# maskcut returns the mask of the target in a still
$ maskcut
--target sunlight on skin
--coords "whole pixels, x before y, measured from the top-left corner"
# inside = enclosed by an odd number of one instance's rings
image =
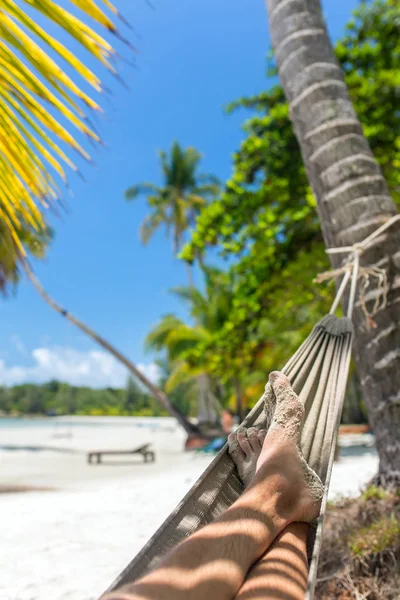
[[[260,499],[258,488],[254,486],[253,491],[247,492],[215,522],[202,529],[183,542],[165,559],[160,567],[137,582],[124,588],[120,591],[107,596],[107,600],[138,600],[142,598],[162,598],[168,600],[183,598],[189,600],[207,597],[228,600],[234,597],[240,588],[250,567],[265,551],[288,522],[279,516],[276,509],[276,501],[267,496]]]
[[[292,523],[280,534],[266,553],[254,566],[249,573],[236,598],[238,600],[265,600],[269,598],[292,600],[303,600],[307,586],[308,564],[306,548],[309,525],[305,523]]]

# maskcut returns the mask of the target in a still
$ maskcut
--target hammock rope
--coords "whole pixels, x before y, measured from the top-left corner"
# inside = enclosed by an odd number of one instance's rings
[[[329,314],[334,314],[339,305],[341,299],[349,281],[350,277],[352,277],[347,317],[351,319],[354,310],[357,282],[359,276],[362,280],[360,287],[359,298],[360,305],[365,315],[368,327],[377,327],[374,319],[375,315],[386,307],[388,290],[388,280],[386,270],[375,265],[371,265],[367,267],[360,266],[360,258],[366,249],[368,249],[377,238],[394,224],[400,220],[400,215],[396,214],[361,242],[356,243],[352,246],[336,247],[327,249],[326,253],[331,254],[348,253],[349,255],[342,267],[319,274],[314,281],[318,283],[335,280],[340,276],[344,275],[343,279],[336,295]],[[370,283],[370,277],[375,277],[377,280],[377,292],[372,311],[368,310],[366,302],[366,291]]]
[[[395,215],[363,241],[352,246],[327,249],[328,254],[345,252],[350,255],[341,269],[327,273],[325,279],[337,279],[338,271],[344,276],[329,314],[322,318],[282,370],[289,378],[293,388],[305,406],[305,417],[301,440],[302,452],[309,465],[317,472],[325,486],[320,515],[316,523],[316,530],[312,528],[309,543],[311,561],[306,596],[306,600],[313,600],[317,576],[318,561],[322,540],[323,523],[326,507],[329,487],[350,362],[353,336],[352,314],[354,309],[358,277],[367,277],[366,269],[379,269],[376,265],[368,268],[360,267],[360,257],[378,236],[400,219],[400,215]],[[107,591],[113,591],[128,583],[135,581],[157,565],[162,557],[181,541],[222,514],[244,491],[226,444],[176,508],[144,547],[114,582]],[[267,384],[266,391],[242,423],[246,427],[268,428],[271,421],[274,401],[272,388]],[[333,315],[351,278],[351,283],[347,316],[340,318]],[[378,288],[378,294],[385,293],[387,282],[382,290]]]

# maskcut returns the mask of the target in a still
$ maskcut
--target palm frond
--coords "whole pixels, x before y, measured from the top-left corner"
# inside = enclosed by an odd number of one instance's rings
[[[141,225],[140,230],[140,237],[143,244],[146,245],[154,233],[165,220],[163,211],[160,210],[152,213],[146,217]]]
[[[90,157],[76,138],[76,133],[100,143],[99,135],[89,126],[85,111],[102,112],[101,106],[74,80],[83,79],[97,92],[102,92],[101,79],[68,48],[38,24],[35,14],[41,13],[40,21],[55,23],[110,71],[116,72],[112,62],[114,51],[111,45],[93,28],[52,0],[0,0],[0,218],[2,222],[1,242],[3,251],[0,260],[4,260],[4,244],[7,244],[9,257],[13,257],[13,270],[17,270],[18,256],[24,257],[28,251],[32,253],[32,246],[26,240],[41,237],[46,228],[44,209],[61,198],[57,178],[66,183],[65,167],[78,170],[62,146],[75,151],[90,161]],[[107,0],[71,0],[92,22],[117,35],[117,28],[105,11],[111,12],[112,16],[119,16],[114,6]],[[62,61],[68,65],[70,76],[62,67]]]
[[[198,183],[200,186],[204,185],[208,186],[212,186],[220,188],[221,187],[221,183],[220,179],[216,176],[215,175],[206,173],[207,174],[199,174],[197,178]]]
[[[172,290],[169,291],[182,300],[189,305],[193,317],[194,315],[199,316],[207,313],[208,300],[201,292],[201,291],[193,287],[185,286],[181,286],[170,289]]]
[[[153,184],[148,182],[132,186],[126,190],[125,194],[125,198],[128,200],[134,199],[140,195],[149,193],[160,192],[159,188]]]
[[[164,216],[164,223],[167,235],[172,234],[173,248],[174,255],[179,251],[184,240],[185,233],[194,222],[197,215],[210,198],[216,196],[219,192],[216,183],[217,179],[211,175],[198,176],[198,167],[201,160],[201,155],[194,147],[183,148],[176,140],[172,145],[168,153],[164,151],[159,151],[163,183],[161,188],[147,183],[131,187],[126,193],[127,198],[133,198],[142,193],[150,194],[147,198],[148,206],[157,212],[162,208]]]
[[[166,348],[166,341],[171,332],[176,328],[182,325],[183,323],[179,318],[172,314],[166,314],[161,320],[150,332],[147,336],[145,340],[145,346],[146,350],[160,350]]]
[[[184,324],[182,324],[172,329],[166,338],[165,342],[165,346],[168,352],[169,359],[172,361],[179,360],[185,352],[197,347],[202,342],[206,342],[210,340],[210,332],[199,326],[194,327],[190,327]]]
[[[196,382],[196,376],[202,374],[202,369],[195,369],[189,366],[187,362],[183,361],[176,363],[165,385],[166,392],[170,393],[177,389],[180,385],[192,382]],[[197,396],[197,387],[196,389],[196,398]]]
[[[194,213],[196,214],[198,210],[205,206],[207,203],[207,201],[205,197],[200,195],[196,193],[192,193],[187,197],[187,201],[188,209],[194,209]]]
[[[0,218],[0,291],[4,294],[18,282],[19,273],[18,272],[18,265],[19,255],[15,245],[11,236],[11,232],[5,221]],[[49,240],[50,232],[47,230],[34,234],[28,229],[18,229],[17,233],[24,246],[30,254],[38,258],[44,257],[45,248]]]
[[[202,198],[207,197],[214,198],[218,197],[221,192],[221,188],[218,184],[212,183],[208,183],[210,184],[203,184],[198,186],[193,190],[193,194],[198,196]]]

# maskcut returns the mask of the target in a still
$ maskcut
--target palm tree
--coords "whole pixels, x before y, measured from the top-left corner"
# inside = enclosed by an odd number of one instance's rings
[[[157,186],[151,183],[144,183],[132,186],[126,192],[126,199],[131,200],[143,194],[147,195],[147,202],[150,212],[142,224],[140,232],[142,241],[145,245],[156,231],[161,227],[165,227],[167,235],[172,237],[174,256],[178,253],[184,241],[186,232],[194,223],[196,216],[209,199],[216,196],[220,190],[218,181],[213,175],[198,173],[201,154],[191,146],[184,150],[176,140],[172,145],[169,155],[164,151],[159,152],[163,182],[161,186]],[[190,269],[188,264],[188,275],[190,284],[192,284]]]
[[[301,149],[309,180],[317,201],[324,239],[327,247],[348,246],[361,241],[398,212],[380,169],[373,156],[349,97],[341,69],[336,61],[318,0],[300,0],[293,2],[282,0],[266,0],[269,16],[271,36],[281,82],[290,106],[290,113]],[[399,227],[391,227],[362,255],[362,265],[383,265],[387,271],[390,285],[386,307],[375,318],[377,328],[368,328],[360,305],[356,304],[353,319],[355,327],[355,360],[370,421],[375,433],[380,462],[377,482],[384,484],[400,484],[400,442],[398,433],[400,429],[400,372],[399,367],[400,349],[400,272]],[[366,297],[369,302],[377,298],[377,290],[370,290]],[[341,265],[341,260],[333,256],[332,261],[334,267]],[[360,42],[367,50],[368,38]]]
[[[143,194],[147,195],[147,202],[150,212],[142,224],[140,231],[142,241],[145,245],[160,227],[165,227],[167,235],[172,237],[174,255],[177,255],[185,240],[185,234],[194,223],[196,217],[207,201],[218,194],[220,190],[218,181],[213,175],[198,173],[201,155],[197,150],[191,147],[184,149],[175,141],[172,145],[169,155],[164,151],[159,152],[163,182],[161,186],[157,186],[152,183],[143,183],[132,186],[125,193],[127,200],[131,200]],[[199,374],[197,384],[199,395],[199,417],[201,412],[211,412],[202,410],[207,404],[207,398],[209,383],[204,374]],[[190,288],[194,289],[191,265],[186,262],[188,280]]]
[[[214,335],[220,333],[229,316],[234,298],[232,283],[229,273],[221,271],[215,268],[203,267],[205,278],[205,289],[204,293],[192,287],[183,287],[175,288],[172,292],[188,304],[195,325],[189,325],[173,314],[165,315],[147,336],[146,343],[148,349],[159,351],[166,350],[169,362],[173,367],[166,382],[166,389],[168,393],[173,392],[177,387],[190,382],[196,379],[198,392],[203,397],[205,406],[210,414],[214,413],[216,408],[220,408],[220,395],[221,387],[212,362],[215,357]],[[240,419],[243,415],[243,394],[241,382],[241,374],[236,369],[230,373],[226,372],[225,384],[227,381],[234,390],[236,397],[236,411]]]

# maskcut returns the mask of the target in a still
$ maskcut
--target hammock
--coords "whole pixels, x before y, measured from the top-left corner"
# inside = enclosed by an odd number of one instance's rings
[[[310,600],[313,596],[327,494],[336,443],[337,432],[342,410],[351,352],[352,326],[350,318],[339,318],[328,314],[314,328],[309,336],[282,370],[289,378],[295,391],[305,406],[305,419],[302,437],[302,448],[304,456],[326,486],[316,533],[311,541],[312,557],[306,598]],[[237,474],[235,466],[225,445],[213,461],[188,493],[150,540],[116,580],[108,591],[114,590],[137,579],[153,568],[164,555],[181,541],[206,524],[210,523],[225,511],[243,492],[243,486]],[[265,393],[243,422],[243,426],[268,427],[269,419],[264,407],[264,398],[269,392],[269,383]]]
[[[316,581],[318,562],[322,539],[322,531],[330,480],[350,363],[353,332],[351,318],[354,306],[358,278],[365,279],[360,294],[360,305],[367,318],[371,319],[386,304],[387,288],[386,271],[377,267],[360,267],[360,255],[382,233],[400,219],[397,213],[363,241],[350,247],[334,248],[326,250],[329,254],[345,252],[351,255],[341,268],[322,275],[327,279],[344,275],[329,315],[323,317],[297,351],[282,370],[289,378],[293,388],[305,406],[305,418],[301,440],[302,452],[309,465],[317,472],[325,486],[320,515],[309,537],[309,557],[311,561],[305,600],[313,600]],[[226,444],[185,497],[144,547],[114,582],[108,591],[112,591],[139,578],[155,566],[167,552],[198,529],[214,520],[233,504],[244,490]],[[264,409],[264,401],[271,392],[269,383],[264,394],[243,422],[246,427],[268,428],[271,416]],[[373,314],[368,312],[363,292],[370,276],[377,277],[382,298],[381,308],[376,303]],[[347,317],[337,318],[334,313],[351,278]]]

